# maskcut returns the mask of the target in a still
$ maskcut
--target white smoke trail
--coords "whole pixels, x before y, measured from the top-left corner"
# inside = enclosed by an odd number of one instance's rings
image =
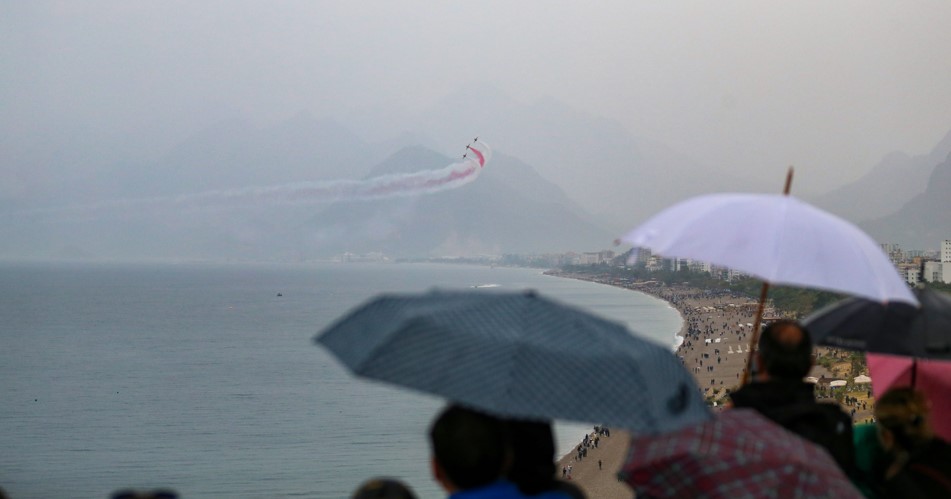
[[[315,204],[339,201],[357,201],[422,195],[457,188],[475,180],[491,156],[491,149],[484,142],[476,141],[468,147],[466,156],[463,160],[435,170],[424,170],[412,173],[384,175],[363,180],[337,180],[318,182],[299,182],[273,186],[207,191],[185,195],[108,201],[85,205],[41,210],[31,210],[20,214],[47,214],[68,212],[71,216],[83,218],[102,214],[157,209],[194,209],[236,206],[277,204]]]
[[[364,180],[340,180],[320,182],[303,182],[267,187],[261,187],[216,191],[210,191],[176,197],[174,201],[176,205],[192,206],[233,202],[288,203],[321,203],[345,200],[366,200],[427,194],[460,187],[476,179],[491,155],[491,150],[485,143],[478,141],[471,146],[468,155],[473,156],[436,170],[425,170],[412,173],[384,175]]]

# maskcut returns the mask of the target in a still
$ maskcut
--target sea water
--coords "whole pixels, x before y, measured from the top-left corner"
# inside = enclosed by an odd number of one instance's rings
[[[0,484],[11,498],[104,498],[120,487],[173,487],[185,498],[343,498],[368,477],[383,475],[405,479],[422,498],[445,496],[430,476],[426,428],[445,401],[437,398],[356,378],[312,341],[316,333],[354,306],[381,292],[488,287],[504,290],[529,289],[625,323],[640,334],[669,345],[682,324],[678,313],[664,302],[642,294],[588,282],[544,276],[540,270],[437,264],[319,264],[289,265],[203,265],[0,264]],[[591,424],[557,423],[559,453],[567,453]]]

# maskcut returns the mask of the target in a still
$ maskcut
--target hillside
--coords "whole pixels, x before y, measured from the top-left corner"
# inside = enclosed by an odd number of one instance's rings
[[[611,246],[612,233],[599,227],[557,187],[540,176],[529,165],[503,153],[497,153],[477,180],[460,188],[419,197],[357,202],[352,201],[336,203],[308,221],[303,228],[310,242],[307,252],[316,254],[381,251],[396,256],[470,256],[485,254],[595,250]],[[402,150],[372,170],[371,175],[410,171],[414,169],[443,167],[450,159],[419,146]]]
[[[897,212],[859,225],[878,241],[901,244],[903,248],[914,249],[938,248],[943,240],[951,238],[951,184],[951,153],[942,162],[935,166],[928,180],[926,190],[902,206]]]

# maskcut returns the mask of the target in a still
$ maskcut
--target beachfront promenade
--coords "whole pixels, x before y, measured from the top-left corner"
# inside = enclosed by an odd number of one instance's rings
[[[549,275],[586,280],[647,293],[667,301],[679,311],[685,322],[679,334],[683,339],[675,353],[682,358],[687,369],[692,372],[706,399],[718,407],[727,399],[727,391],[739,386],[749,354],[749,342],[757,308],[756,302],[744,297],[733,296],[726,292],[712,292],[684,286],[647,285],[615,282],[606,277],[549,270]],[[579,460],[575,451],[560,459],[557,468],[560,475],[562,467],[572,466],[572,481],[584,489],[588,497],[607,498],[633,498],[633,492],[627,485],[617,481],[616,474],[626,454],[629,437],[625,432],[613,430],[609,438],[602,437],[597,448],[589,448],[587,456]],[[853,416],[856,421],[863,421],[871,415],[871,401],[863,395]],[[829,370],[817,366],[811,374],[817,377],[832,375]],[[765,318],[779,317],[783,312],[766,309]],[[867,401],[864,410],[860,404]]]

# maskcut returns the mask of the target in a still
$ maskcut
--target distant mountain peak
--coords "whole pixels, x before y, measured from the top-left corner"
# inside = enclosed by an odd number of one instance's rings
[[[365,178],[370,178],[381,175],[399,173],[411,173],[422,170],[441,168],[450,164],[449,158],[421,145],[412,145],[404,147],[392,154],[379,164],[373,167]]]
[[[948,153],[942,162],[934,166],[928,179],[925,190],[903,205],[900,210],[887,216],[860,224],[871,235],[877,240],[884,243],[897,243],[908,249],[935,249],[940,245],[940,241],[951,237],[951,217],[946,216],[951,210],[951,198],[948,194],[951,190],[951,153]]]

